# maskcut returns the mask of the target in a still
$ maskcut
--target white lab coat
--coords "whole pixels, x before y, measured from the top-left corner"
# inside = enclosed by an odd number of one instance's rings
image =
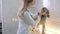
[[[34,21],[34,19],[31,17],[31,15],[34,17],[35,16],[37,15],[37,13],[35,13],[35,14],[31,13],[31,11],[28,9],[29,10],[24,13],[24,19],[21,19],[19,18],[19,25],[18,26],[17,34],[28,34],[30,30],[29,30],[30,28],[29,28],[30,26],[35,26],[35,25],[37,21]],[[28,12],[29,11],[29,12]],[[38,19],[37,20],[38,20]]]

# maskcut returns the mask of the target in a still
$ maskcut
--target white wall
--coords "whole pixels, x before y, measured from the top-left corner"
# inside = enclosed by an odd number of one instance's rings
[[[21,4],[21,2],[20,4],[21,0],[2,0],[3,2],[3,31],[4,29],[3,34],[16,34],[17,30],[17,28],[18,22],[13,20],[18,17],[17,16],[18,9]]]

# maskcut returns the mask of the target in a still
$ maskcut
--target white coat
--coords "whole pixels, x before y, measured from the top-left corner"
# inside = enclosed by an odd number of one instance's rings
[[[35,26],[36,23],[37,21],[34,20],[31,16],[32,15],[33,17],[37,15],[37,13],[34,14],[30,11],[30,9],[29,9],[24,13],[24,19],[21,19],[19,18],[19,25],[18,26],[17,34],[28,34],[30,30],[29,29],[30,26]],[[37,18],[38,18],[38,17]],[[38,20],[38,19],[37,20]]]

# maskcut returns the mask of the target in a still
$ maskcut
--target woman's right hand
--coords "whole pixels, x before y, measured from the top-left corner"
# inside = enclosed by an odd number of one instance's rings
[[[22,14],[20,13],[17,14],[19,18],[24,18]]]

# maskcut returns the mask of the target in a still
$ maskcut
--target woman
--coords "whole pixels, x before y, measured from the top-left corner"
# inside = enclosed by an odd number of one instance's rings
[[[49,10],[48,9],[44,7],[43,9],[42,7],[41,13],[39,13],[41,16],[40,23],[39,21],[38,25],[43,25],[42,34],[46,34],[44,32],[45,28],[46,18],[48,17],[49,18],[50,17],[49,12]]]
[[[31,27],[35,26],[35,22],[36,24],[35,20],[37,20],[36,17],[37,19],[37,15],[35,16],[33,16],[31,12],[30,13],[29,8],[31,8],[34,3],[34,0],[22,0],[24,1],[24,5],[21,11],[18,12],[19,22],[18,31],[17,29],[17,34],[29,34],[27,33],[31,30],[29,30],[30,28],[28,27],[33,26]]]

